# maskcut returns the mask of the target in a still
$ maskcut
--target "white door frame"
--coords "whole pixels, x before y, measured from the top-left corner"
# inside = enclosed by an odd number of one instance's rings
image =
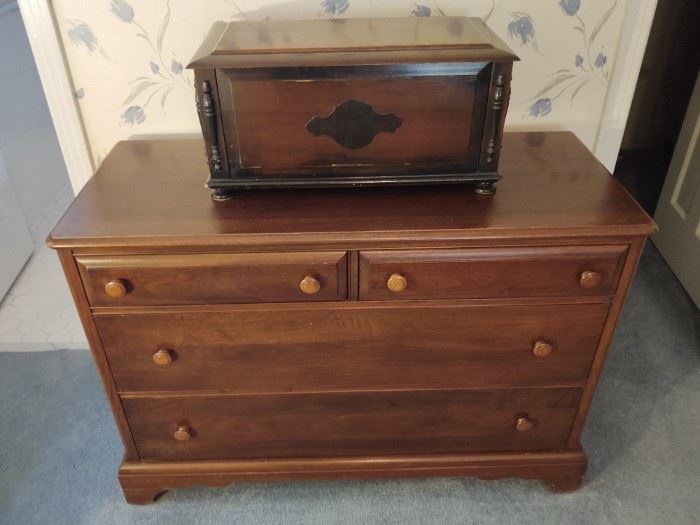
[[[94,172],[95,167],[74,92],[73,86],[60,35],[55,19],[51,0],[17,0],[36,64],[71,184],[76,195]]]
[[[611,173],[614,171],[641,68],[658,0],[628,0],[619,39],[616,58],[593,152]]]
[[[72,82],[51,0],[17,0],[27,32],[45,94],[73,189],[76,195],[94,172],[95,166],[74,92]],[[593,152],[600,161],[612,172],[616,163],[656,7],[658,0],[628,0],[614,68]]]

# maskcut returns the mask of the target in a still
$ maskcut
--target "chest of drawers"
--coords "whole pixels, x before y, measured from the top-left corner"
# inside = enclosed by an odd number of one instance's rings
[[[255,480],[432,476],[520,477],[545,480],[555,490],[571,490],[580,485],[587,463],[579,438],[622,304],[646,236],[655,230],[650,219],[571,134],[564,133],[506,134],[501,166],[507,178],[496,196],[484,196],[462,187],[246,192],[227,202],[213,202],[201,187],[201,143],[195,140],[135,141],[118,144],[57,226],[48,241],[58,251],[125,447],[119,478],[128,502],[147,503],[166,490],[195,484],[221,486],[239,480]]]

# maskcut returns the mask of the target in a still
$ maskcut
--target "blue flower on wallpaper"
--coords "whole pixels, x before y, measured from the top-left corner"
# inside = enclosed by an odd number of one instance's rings
[[[577,14],[581,6],[581,0],[559,0],[559,4],[566,14],[570,16],[573,16]]]
[[[432,8],[427,5],[421,4],[413,4],[414,8],[412,9],[411,14],[416,17],[445,16],[445,12],[437,5],[433,2]]]
[[[131,125],[141,124],[145,119],[145,110],[154,99],[159,99],[161,108],[165,109],[165,105],[173,91],[177,89],[193,92],[193,80],[184,70],[183,64],[172,54],[172,59],[165,59],[164,45],[167,41],[166,37],[170,26],[171,12],[169,0],[165,1],[165,12],[158,28],[157,33],[153,34],[140,23],[131,5],[124,0],[112,0],[110,11],[121,20],[130,24],[135,28],[135,35],[146,43],[149,49],[146,55],[147,68],[143,75],[133,78],[130,82],[131,90],[122,102],[122,107],[127,108],[121,116],[122,122]]]
[[[532,19],[526,15],[524,16],[519,16],[508,25],[508,35],[512,38],[519,37],[523,46],[535,38],[534,25],[533,27]]]
[[[142,124],[145,120],[146,117],[143,108],[140,106],[135,105],[129,107],[121,116],[123,123],[133,126],[134,125]]]
[[[584,48],[574,56],[574,66],[557,70],[544,85],[532,98],[533,102],[527,111],[527,115],[534,117],[543,117],[551,112],[555,102],[566,94],[572,104],[580,92],[591,82],[596,80],[605,84],[609,82],[609,74],[607,68],[607,57],[601,49],[594,58],[593,49],[598,50],[596,40],[610,19],[618,4],[618,0],[611,0],[608,7],[594,25],[590,25],[578,14],[581,7],[581,0],[559,0],[558,4],[566,16],[574,17],[574,25],[573,30],[581,34]]]
[[[323,8],[326,13],[331,15],[342,14],[349,8],[349,0],[322,0],[321,4]]]
[[[508,37],[511,39],[519,40],[520,44],[523,45],[531,44],[536,51],[539,51],[536,39],[534,22],[532,18],[529,14],[522,12],[511,13],[513,20],[508,25]]]
[[[547,115],[551,112],[552,108],[552,100],[549,98],[540,98],[531,105],[528,111],[528,114],[533,117],[542,117]]]
[[[131,5],[124,0],[112,0],[111,5],[111,12],[117,16],[118,18],[127,23],[131,23],[134,18],[134,11]]]
[[[599,52],[594,62],[594,66],[597,68],[602,68],[607,62],[607,56],[601,52]]]
[[[430,7],[423,5],[416,5],[414,9],[412,10],[412,14],[417,17],[430,17],[432,13]]]
[[[101,55],[108,60],[111,60],[104,50],[101,46],[91,26],[81,20],[67,20],[71,27],[67,31],[67,35],[70,42],[74,45],[80,48],[84,48],[90,55],[96,51]]]
[[[171,68],[170,68],[173,74],[178,75],[182,73],[184,68],[182,63],[178,62],[177,60],[173,59],[171,63]]]
[[[89,25],[83,22],[77,22],[72,28],[67,31],[68,36],[72,43],[79,46],[81,45],[85,47],[89,52],[93,52],[99,48],[99,44],[97,38]]]

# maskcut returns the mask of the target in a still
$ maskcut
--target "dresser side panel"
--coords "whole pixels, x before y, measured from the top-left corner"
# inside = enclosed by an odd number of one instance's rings
[[[598,345],[590,371],[588,383],[583,392],[579,409],[573,424],[568,444],[569,449],[578,447],[579,440],[602,370],[628,291],[636,270],[646,238],[640,237],[632,240],[629,249],[616,294],[613,299]]]
[[[58,255],[68,283],[84,330],[102,383],[125,448],[125,460],[129,461],[138,460],[139,456],[130,429],[111,371],[108,361],[105,354],[99,334],[92,317],[89,305],[75,261],[70,250],[58,250]]]

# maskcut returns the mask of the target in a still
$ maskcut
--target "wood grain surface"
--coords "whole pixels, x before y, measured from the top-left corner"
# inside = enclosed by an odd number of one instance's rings
[[[343,300],[347,298],[347,252],[319,252],[313,253],[208,254],[184,255],[101,256],[79,256],[77,261],[88,297],[92,306],[117,306],[240,303],[327,301]],[[111,296],[105,286],[115,280],[123,282],[126,287],[126,293],[117,297]],[[301,289],[302,281],[309,276],[316,279],[320,286],[318,293],[308,294]]]
[[[471,188],[443,187],[265,191],[239,192],[234,199],[224,202],[213,202],[203,184],[207,177],[200,140],[143,140],[118,143],[49,237],[51,246],[90,249],[154,249],[172,247],[198,249],[207,246],[231,250],[317,249],[331,245],[349,249],[359,247],[380,249],[432,245],[464,247],[478,243],[510,243],[531,239],[568,239],[595,238],[598,243],[604,236],[647,235],[655,230],[650,218],[572,133],[505,133],[500,169],[504,177],[494,198],[475,195]]]
[[[582,391],[574,388],[541,388],[536,389],[363,392],[318,394],[183,396],[127,396],[122,399],[139,452],[143,460],[307,457],[468,452],[472,451],[561,449],[565,446]],[[516,420],[524,414],[534,421],[534,427],[526,433],[516,430]],[[174,439],[173,434],[181,425],[190,428],[192,437],[184,442]]]
[[[537,306],[439,306],[388,304],[374,307],[270,308],[241,308],[202,312],[118,315],[99,315],[95,317],[114,377],[121,391],[225,391],[241,393],[430,388],[454,388],[484,385],[519,385],[584,381],[587,377],[602,326],[608,311],[608,304]],[[164,347],[174,356],[169,367],[153,364],[153,355]],[[543,359],[533,355],[534,343],[547,340],[553,347],[552,353]]]
[[[627,250],[625,245],[618,246],[554,247],[407,251],[401,250],[360,252],[360,300],[493,298],[543,297],[610,296],[614,294]],[[397,293],[389,289],[387,283],[391,274],[399,274],[407,280],[407,288]],[[601,276],[597,286],[584,287],[579,284],[581,273],[594,270]]]

